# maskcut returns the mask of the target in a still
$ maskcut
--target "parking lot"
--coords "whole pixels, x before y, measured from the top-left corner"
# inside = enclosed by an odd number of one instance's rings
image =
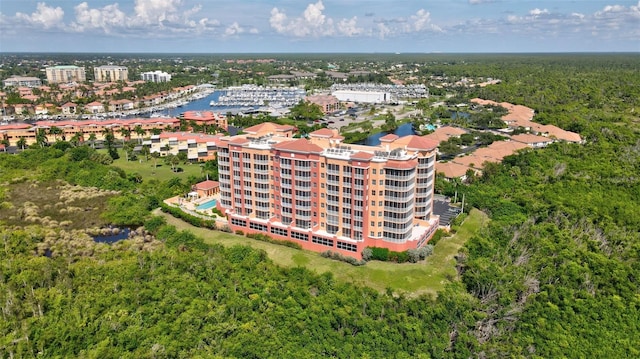
[[[440,216],[439,226],[449,226],[451,222],[462,210],[458,207],[452,206],[449,199],[443,196],[435,195],[433,203],[433,214]]]

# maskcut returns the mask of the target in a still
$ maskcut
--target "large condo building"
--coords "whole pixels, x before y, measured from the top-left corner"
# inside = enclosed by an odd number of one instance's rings
[[[48,83],[63,83],[78,82],[82,82],[86,81],[85,68],[71,65],[65,65],[63,66],[54,66],[46,68],[46,75]]]
[[[424,246],[437,227],[437,219],[432,216],[432,208],[435,173],[434,168],[437,143],[419,136],[399,137],[395,135],[383,136],[380,146],[342,145],[342,137],[332,130],[324,129],[310,133],[308,139],[292,138],[294,127],[264,123],[245,129],[243,135],[222,138],[217,142],[220,190],[221,196],[217,207],[226,213],[231,229],[246,232],[265,232],[277,239],[292,239],[307,249],[318,251],[332,250],[360,259],[362,250],[367,246],[383,247],[399,251]]]
[[[141,73],[141,79],[145,81],[158,83],[159,82],[167,82],[171,81],[171,75],[165,72],[160,71],[158,70],[159,71],[145,72]]]
[[[94,82],[107,82],[128,81],[128,69],[123,66],[105,65],[103,66],[98,66],[94,68]]]

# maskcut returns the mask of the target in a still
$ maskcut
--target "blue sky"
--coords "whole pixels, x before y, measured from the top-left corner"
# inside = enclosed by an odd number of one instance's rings
[[[310,0],[93,0],[89,1],[61,0],[56,1],[0,0],[0,52],[187,52],[210,53],[317,52],[546,52],[640,52],[640,1],[606,0],[566,0],[544,1],[512,0],[386,0]]]

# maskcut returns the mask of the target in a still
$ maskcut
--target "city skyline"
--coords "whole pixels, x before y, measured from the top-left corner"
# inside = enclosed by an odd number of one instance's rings
[[[390,3],[374,0],[262,1],[144,0],[48,1],[3,0],[0,6],[0,52],[99,52],[216,53],[377,52],[382,53],[403,52],[420,53],[447,52],[452,53],[527,52],[640,52],[640,1],[517,1],[513,0],[403,1]]]

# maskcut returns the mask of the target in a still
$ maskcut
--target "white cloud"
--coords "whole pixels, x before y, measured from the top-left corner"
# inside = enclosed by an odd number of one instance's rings
[[[0,24],[3,27],[12,21],[26,23],[36,29],[46,30],[54,27],[69,32],[81,33],[86,32],[100,33],[121,36],[154,37],[163,37],[182,36],[207,32],[216,33],[219,25],[217,20],[204,17],[197,18],[202,6],[195,6],[191,8],[183,8],[183,0],[135,0],[133,11],[127,12],[121,9],[118,3],[109,4],[102,7],[92,7],[88,1],[82,2],[74,7],[75,18],[66,25],[63,20],[64,12],[59,6],[55,8],[42,3],[38,3],[36,12],[30,14],[17,13],[13,18],[5,17]]]
[[[491,3],[497,1],[495,0],[468,0],[469,4],[474,5],[482,4],[487,3]]]
[[[354,17],[350,19],[343,19],[338,22],[337,27],[338,32],[346,36],[353,37],[359,35],[363,33],[363,29],[357,26],[357,17]]]
[[[534,8],[521,15],[511,14],[502,19],[493,19],[471,20],[446,29],[461,33],[476,34],[489,33],[519,33],[540,38],[582,35],[599,39],[623,38],[640,40],[640,1],[637,6],[607,5],[600,10],[590,14],[575,12],[559,13],[546,9]]]
[[[529,11],[529,14],[532,16],[536,16],[545,15],[549,14],[549,11],[546,9],[540,9],[536,8],[534,9]]]
[[[140,20],[144,24],[161,23],[165,21],[169,21],[174,22],[179,21],[179,16],[178,9],[181,4],[181,0],[136,0],[134,9],[136,18]]]
[[[281,34],[297,37],[324,37],[337,35],[342,36],[356,36],[364,31],[357,26],[357,16],[350,19],[341,19],[337,21],[329,17],[324,14],[325,7],[322,0],[317,1],[319,2],[309,4],[304,11],[299,17],[289,18],[285,12],[275,7],[271,10],[269,22],[271,27],[277,32]]]
[[[443,32],[444,30],[440,27],[432,22],[430,12],[420,8],[415,14],[411,15],[407,18],[399,17],[401,18],[377,19],[373,21],[377,24],[377,29],[380,37],[389,37],[401,34],[421,33],[426,31],[437,32]]]
[[[83,2],[75,7],[76,20],[71,24],[71,28],[75,31],[80,32],[91,30],[99,29],[108,34],[112,32],[112,29],[126,27],[128,23],[128,19],[125,13],[120,10],[117,4],[108,5],[100,9],[91,9],[87,3]]]
[[[431,22],[430,12],[423,9],[421,9],[415,14],[410,17],[412,27],[414,31],[419,32],[426,30],[442,31],[442,29],[436,25]]]
[[[38,3],[36,11],[30,15],[21,13],[20,12],[16,13],[16,18],[34,26],[40,26],[45,29],[48,29],[56,27],[62,26],[63,24],[64,11],[59,7],[54,8],[48,6],[44,3]]]
[[[225,29],[224,34],[225,37],[235,36],[246,33],[253,34],[258,34],[259,30],[255,28],[247,28],[242,26],[237,22],[233,22],[232,24]]]

